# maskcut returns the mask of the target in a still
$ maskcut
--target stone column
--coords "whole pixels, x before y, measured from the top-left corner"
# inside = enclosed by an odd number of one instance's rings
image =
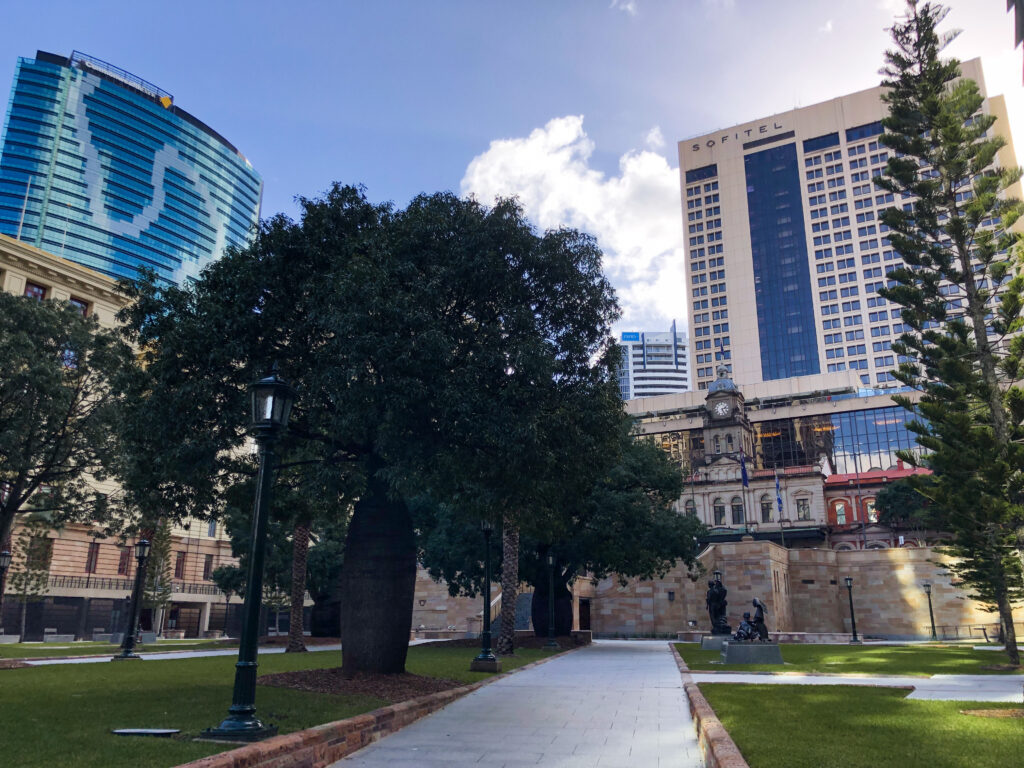
[[[206,633],[209,629],[211,609],[211,602],[208,601],[201,604],[201,610],[199,632],[199,637],[205,637]]]

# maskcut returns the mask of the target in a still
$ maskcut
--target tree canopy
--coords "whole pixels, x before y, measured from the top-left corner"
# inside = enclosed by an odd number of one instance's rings
[[[125,417],[122,477],[132,503],[178,516],[219,514],[226,490],[252,474],[253,464],[244,452],[247,411],[244,387],[274,363],[300,392],[288,433],[279,447],[281,478],[337,516],[352,510],[341,575],[342,625],[345,670],[401,671],[404,667],[415,577],[415,540],[406,500],[422,494],[458,502],[458,508],[478,517],[499,507],[529,511],[507,499],[515,489],[502,462],[516,454],[519,471],[542,459],[550,444],[536,438],[555,398],[606,388],[610,379],[610,323],[618,316],[614,295],[601,270],[601,254],[591,238],[571,229],[536,234],[515,202],[499,200],[491,208],[444,193],[418,197],[404,210],[369,203],[361,189],[336,185],[320,199],[303,199],[300,222],[277,217],[262,223],[251,245],[210,265],[195,284],[177,288],[145,280],[130,289],[135,302],[124,314],[131,338],[144,352],[146,367],[135,386],[138,405]],[[564,435],[566,442],[586,436],[580,430]]]
[[[106,516],[107,499],[95,481],[104,479],[107,459],[113,454],[114,428],[122,377],[132,368],[131,350],[111,331],[100,328],[94,317],[83,317],[80,309],[62,301],[41,301],[0,292],[0,486],[0,543],[9,537],[16,515],[27,510],[31,499],[34,511],[45,512],[55,521],[66,519],[96,519]]]

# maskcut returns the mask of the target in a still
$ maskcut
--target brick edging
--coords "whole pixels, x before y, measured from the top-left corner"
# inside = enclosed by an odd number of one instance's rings
[[[586,646],[579,646],[467,685],[412,699],[349,718],[282,735],[182,764],[176,768],[323,768],[441,708],[463,696],[508,675],[536,667]]]
[[[689,669],[673,643],[668,643],[679,670],[684,690],[688,700],[690,713],[693,720],[706,768],[749,768],[740,751],[718,718],[697,685],[692,682]]]

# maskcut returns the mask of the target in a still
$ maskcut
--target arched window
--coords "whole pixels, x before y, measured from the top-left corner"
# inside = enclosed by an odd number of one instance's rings
[[[721,454],[721,447],[720,436],[716,435],[714,437],[714,454]]]
[[[687,499],[684,505],[684,510],[686,515],[691,516],[696,516],[696,505],[694,499]]]
[[[731,501],[732,523],[735,525],[741,525],[745,523],[744,507],[742,499],[738,496],[734,496]]]
[[[865,499],[866,516],[869,523],[878,523],[878,515],[875,506],[875,498]]]
[[[726,439],[727,451],[732,453],[733,449],[733,437],[731,433],[726,435]]]
[[[843,500],[833,502],[833,508],[835,516],[836,525],[847,525],[847,503]]]
[[[763,523],[772,522],[772,512],[773,506],[772,499],[766,494],[760,498],[761,522]]]
[[[720,526],[725,524],[725,505],[722,498],[718,497],[713,502],[714,525]]]

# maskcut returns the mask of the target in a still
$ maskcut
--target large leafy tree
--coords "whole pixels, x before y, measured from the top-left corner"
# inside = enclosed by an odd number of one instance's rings
[[[580,576],[648,579],[665,573],[679,561],[692,564],[696,555],[695,539],[704,529],[696,518],[679,514],[672,506],[682,492],[683,481],[679,468],[665,453],[647,441],[637,441],[630,433],[630,422],[622,413],[620,402],[617,415],[619,423],[612,430],[615,440],[604,454],[587,454],[594,473],[587,475],[589,487],[572,486],[572,495],[561,495],[548,513],[523,528],[518,570],[525,582],[534,586],[534,625],[541,634],[547,629],[548,599],[556,600],[556,629],[564,635],[571,626],[570,584]],[[457,513],[448,506],[422,503],[415,507],[423,562],[433,577],[446,580],[453,594],[474,595],[482,583],[482,549],[479,533],[461,524]],[[555,594],[550,596],[545,555],[549,550],[555,555]],[[508,555],[495,549],[504,570]]]
[[[80,310],[63,301],[37,301],[0,292],[0,543],[8,540],[17,515],[31,508],[48,513],[54,520],[93,519],[106,515],[107,499],[95,481],[103,479],[105,459],[113,453],[113,420],[117,412],[119,381],[132,364],[131,350],[112,331],[101,329],[94,317],[83,317]]]
[[[348,515],[349,505],[336,500],[357,498],[351,513],[339,586],[345,671],[399,672],[404,668],[415,578],[416,546],[407,500],[425,492],[440,498],[460,493],[460,473],[474,476],[476,490],[503,487],[487,480],[487,453],[504,439],[529,448],[534,403],[550,401],[540,390],[606,377],[607,365],[595,365],[609,342],[609,326],[617,311],[612,292],[600,269],[600,253],[591,239],[570,230],[536,234],[513,201],[499,201],[491,208],[447,194],[418,197],[404,211],[369,203],[359,188],[335,186],[320,200],[303,200],[300,223],[280,217],[263,223],[249,249],[234,252],[210,266],[195,285],[179,289],[140,283],[125,319],[148,360],[138,386],[140,406],[126,419],[127,450],[122,475],[132,501],[182,515],[216,512],[225,487],[237,483],[245,464],[237,456],[244,443],[245,385],[275,361],[301,392],[281,454],[293,489],[309,488],[334,505],[336,516]],[[502,495],[479,495],[475,515]]]
[[[921,393],[916,405],[903,395],[896,400],[920,417],[909,425],[926,451],[922,457],[905,454],[903,460],[933,469],[932,478],[914,481],[932,504],[932,512],[953,538],[946,551],[956,558],[949,567],[979,599],[995,607],[1006,631],[1006,651],[1013,664],[1020,663],[1013,626],[1012,602],[1023,597],[1020,530],[1024,519],[1024,393],[1018,385],[1024,341],[1020,334],[1023,281],[1013,257],[1013,237],[1008,229],[1021,213],[1021,203],[1004,192],[1020,178],[1019,168],[999,168],[995,158],[1004,140],[991,131],[996,118],[983,112],[983,99],[975,82],[960,78],[959,62],[939,55],[957,33],[936,31],[947,11],[938,4],[908,2],[906,18],[892,26],[893,49],[886,53],[885,81],[889,110],[882,142],[895,152],[877,185],[910,204],[885,210],[881,217],[904,264],[888,276],[893,282],[879,293],[902,308],[902,321],[907,330],[893,346],[902,361],[896,378]]]

